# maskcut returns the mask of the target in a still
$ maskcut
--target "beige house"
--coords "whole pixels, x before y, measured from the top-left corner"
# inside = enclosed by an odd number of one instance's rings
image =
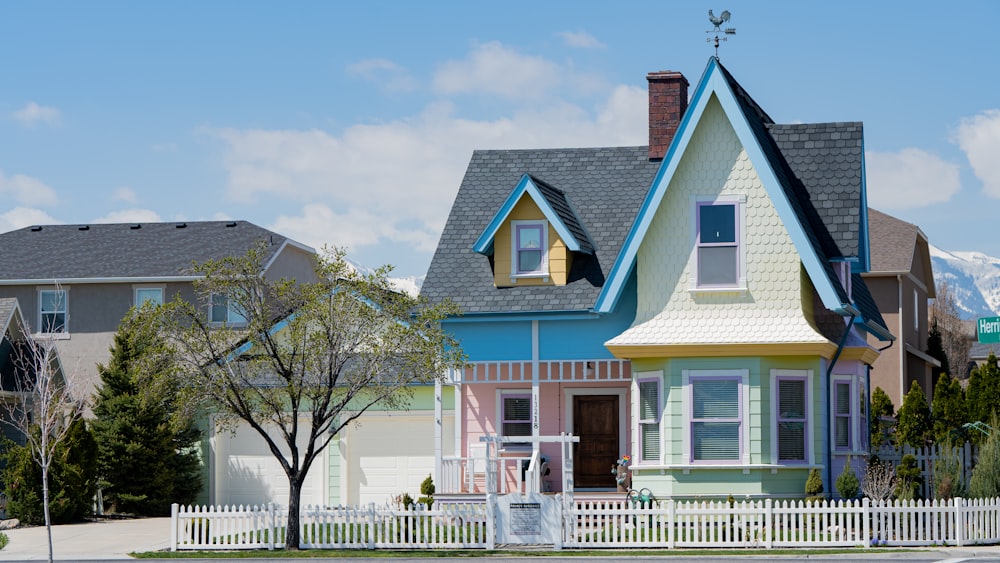
[[[862,275],[889,329],[897,338],[892,348],[884,350],[872,366],[870,388],[880,387],[886,392],[897,408],[914,380],[921,385],[929,403],[933,392],[932,369],[940,366],[940,362],[926,353],[929,330],[928,300],[936,296],[927,236],[916,226],[869,207],[870,271]],[[878,344],[870,337],[872,344]]]
[[[66,372],[80,398],[90,397],[100,382],[96,364],[108,362],[110,347],[121,320],[133,305],[139,305],[147,301],[162,302],[178,296],[194,301],[193,281],[200,277],[193,272],[192,265],[210,260],[242,255],[261,241],[267,243],[268,253],[264,276],[315,280],[313,267],[314,249],[246,221],[195,222],[33,226],[0,234],[0,298],[15,298],[32,333],[54,336],[59,339],[57,346]],[[205,304],[206,314],[213,322],[239,322],[238,315],[219,298]]]

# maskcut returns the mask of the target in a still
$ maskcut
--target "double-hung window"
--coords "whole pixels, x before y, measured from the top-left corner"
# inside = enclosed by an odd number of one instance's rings
[[[742,418],[743,413],[742,388],[743,377],[739,375],[693,375],[688,377],[690,418],[689,419],[690,461],[711,463],[738,462],[742,461],[744,424]]]
[[[212,293],[211,298],[209,317],[210,322],[215,323],[241,324],[246,323],[246,317],[239,309],[238,305],[230,300],[225,294]]]
[[[44,289],[39,291],[40,333],[68,333],[68,291],[65,289]]]
[[[500,417],[501,435],[507,437],[532,437],[531,397],[531,393],[502,393],[500,400],[501,415]]]
[[[851,382],[848,380],[835,380],[834,385],[834,445],[837,450],[848,450],[852,449],[853,404],[851,397]]]
[[[695,288],[709,289],[716,288],[742,288],[745,284],[745,265],[741,246],[743,237],[743,204],[741,198],[721,197],[710,200],[697,200],[695,207],[695,235],[696,257]]]
[[[547,221],[539,220],[527,220],[523,221],[512,221],[512,276],[531,276],[548,275],[547,253],[548,231]]]
[[[809,379],[805,376],[778,375],[775,379],[775,437],[778,463],[804,463],[808,461],[808,421]]]
[[[640,442],[639,463],[652,463],[659,462],[661,458],[660,422],[661,412],[661,404],[660,393],[661,377],[658,371],[656,377],[644,378],[640,376],[638,380],[639,401],[638,410],[639,438]]]

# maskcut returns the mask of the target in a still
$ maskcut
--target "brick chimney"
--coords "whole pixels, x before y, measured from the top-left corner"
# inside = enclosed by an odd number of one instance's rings
[[[688,105],[688,81],[680,72],[670,71],[658,71],[649,73],[647,77],[649,84],[649,147],[648,152],[650,160],[659,160],[664,157],[675,134]]]

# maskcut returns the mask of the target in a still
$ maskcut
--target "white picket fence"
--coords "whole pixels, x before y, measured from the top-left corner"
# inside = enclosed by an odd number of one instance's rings
[[[760,548],[967,545],[1000,543],[1000,499],[958,499],[872,502],[867,499],[851,501],[773,501],[709,502],[664,500],[637,506],[623,500],[570,502],[562,513],[564,548],[611,548],[644,547],[667,548]],[[496,516],[482,501],[401,510],[389,507],[307,507],[301,514],[299,547],[319,549],[436,548],[494,549]],[[285,516],[282,507],[172,507],[171,550],[272,549],[284,544]]]

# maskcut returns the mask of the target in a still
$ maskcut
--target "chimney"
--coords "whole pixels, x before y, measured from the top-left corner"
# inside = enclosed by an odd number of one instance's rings
[[[677,130],[688,105],[688,81],[680,72],[670,71],[658,71],[649,73],[647,77],[649,84],[649,145],[648,152],[650,160],[661,160],[665,155]]]

